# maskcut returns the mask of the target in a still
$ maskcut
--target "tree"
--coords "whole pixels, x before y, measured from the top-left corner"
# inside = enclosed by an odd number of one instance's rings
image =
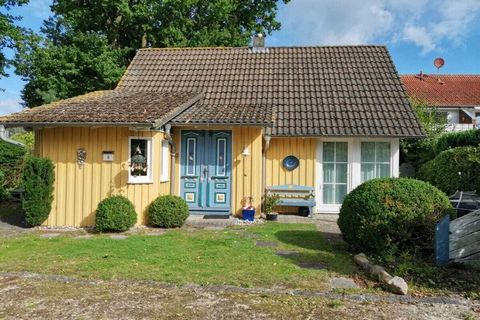
[[[15,49],[20,46],[25,36],[26,30],[16,25],[16,21],[20,20],[20,17],[13,16],[9,12],[12,7],[26,4],[29,0],[0,0],[0,4],[3,11],[0,11],[0,77],[7,76],[6,69],[11,65],[12,61],[7,56],[4,49]]]
[[[438,138],[446,131],[447,119],[440,114],[435,107],[430,106],[424,101],[413,98],[408,98],[411,104],[413,109],[416,114],[418,119],[424,130],[426,136],[422,139],[404,139],[400,141],[401,157],[402,162],[406,162],[410,163],[418,170],[421,165],[434,158],[435,156],[434,146]]]
[[[18,73],[28,82],[22,94],[27,106],[32,107],[58,99],[66,98],[93,90],[113,88],[138,48],[145,47],[246,46],[254,32],[269,33],[280,28],[280,24],[276,20],[277,0],[83,0],[54,0],[52,7],[54,16],[46,22],[43,30],[46,40],[33,42],[28,49],[18,56]],[[286,3],[290,0],[282,0]]]

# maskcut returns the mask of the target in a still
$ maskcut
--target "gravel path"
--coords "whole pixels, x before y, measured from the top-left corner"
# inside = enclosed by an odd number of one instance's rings
[[[435,298],[423,299],[410,297],[344,294],[329,292],[290,291],[259,288],[245,288],[226,286],[206,286],[190,285],[178,286],[149,281],[121,281],[79,280],[58,276],[52,276],[27,273],[0,273],[0,318],[11,319],[98,319],[148,319],[152,318],[173,319],[366,319],[464,319],[469,316],[473,319],[480,314],[474,312],[479,307],[464,299],[458,298]]]

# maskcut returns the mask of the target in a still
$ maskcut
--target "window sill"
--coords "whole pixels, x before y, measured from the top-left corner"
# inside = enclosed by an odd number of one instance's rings
[[[155,183],[152,181],[128,181],[127,184],[151,184]]]

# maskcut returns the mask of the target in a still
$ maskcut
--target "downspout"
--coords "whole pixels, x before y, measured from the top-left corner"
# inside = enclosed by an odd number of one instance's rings
[[[171,133],[171,125],[166,123],[165,128],[165,135],[166,139],[170,145],[171,147],[170,151],[171,155],[171,172],[170,174],[171,176],[170,181],[171,179],[170,186],[170,194],[174,196],[175,184],[175,172],[176,148],[175,143],[172,138]]]
[[[271,131],[270,127],[265,129],[264,139],[265,143],[262,152],[262,197],[264,193],[265,195],[266,189],[266,155],[270,145],[271,135]]]
[[[18,146],[22,147],[26,147],[25,146],[24,144],[14,140],[8,138],[6,132],[5,127],[2,125],[0,125],[0,139],[5,142],[8,143]]]

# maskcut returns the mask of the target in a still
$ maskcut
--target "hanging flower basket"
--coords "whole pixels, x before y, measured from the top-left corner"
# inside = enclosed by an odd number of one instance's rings
[[[148,168],[147,161],[146,157],[141,154],[142,153],[136,153],[131,159],[130,169],[132,176],[138,176],[145,175],[147,172]]]

